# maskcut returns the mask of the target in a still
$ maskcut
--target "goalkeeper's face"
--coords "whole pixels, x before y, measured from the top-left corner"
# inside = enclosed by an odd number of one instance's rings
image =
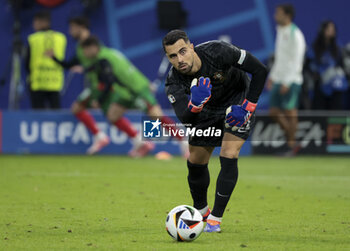
[[[183,74],[189,74],[191,71],[193,67],[194,61],[194,47],[192,43],[188,42],[187,43],[182,39],[180,39],[171,45],[166,45],[165,48],[166,54],[170,62],[176,70]]]

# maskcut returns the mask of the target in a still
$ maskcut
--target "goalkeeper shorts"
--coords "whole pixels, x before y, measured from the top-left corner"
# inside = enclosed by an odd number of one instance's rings
[[[232,131],[232,128],[226,128],[224,124],[225,120],[225,116],[222,116],[213,123],[208,126],[205,126],[205,128],[210,128],[214,127],[215,129],[219,129],[221,132],[220,136],[200,136],[202,137],[194,136],[190,136],[189,139],[189,144],[193,146],[219,147],[222,144],[224,133],[229,133],[235,136],[244,140],[247,140],[253,127],[255,123],[255,113],[254,113],[246,124],[235,131]],[[200,127],[200,124],[195,127]],[[216,119],[212,117],[213,121]]]

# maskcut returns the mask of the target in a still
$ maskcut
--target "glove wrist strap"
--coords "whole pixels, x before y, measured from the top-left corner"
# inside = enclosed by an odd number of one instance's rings
[[[203,105],[199,106],[196,106],[190,101],[189,100],[188,107],[192,113],[198,113],[202,111],[203,107]]]
[[[254,112],[256,109],[257,104],[255,103],[253,103],[249,101],[246,99],[245,99],[242,104],[242,107],[246,110],[252,112]]]

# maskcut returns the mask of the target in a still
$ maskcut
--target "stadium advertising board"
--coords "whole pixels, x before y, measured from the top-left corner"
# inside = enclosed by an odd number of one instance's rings
[[[306,113],[301,113],[299,117],[298,130],[297,128],[296,139],[300,147],[299,154],[345,154],[350,153],[350,118],[344,114],[337,114],[333,116],[329,116],[326,114],[317,114],[317,116],[310,116]],[[287,146],[285,137],[283,132],[277,124],[272,121],[270,117],[266,116],[257,116],[256,124],[251,138],[252,142],[253,153],[260,154],[274,154],[284,150]]]
[[[327,118],[327,129],[326,127],[327,133],[327,152],[332,153],[350,153],[350,117],[342,117],[338,116],[336,117],[331,117]]]

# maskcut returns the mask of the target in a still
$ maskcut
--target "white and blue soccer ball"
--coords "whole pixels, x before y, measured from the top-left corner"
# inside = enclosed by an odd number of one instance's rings
[[[168,233],[174,240],[179,241],[192,241],[198,238],[202,232],[204,227],[203,218],[201,214],[198,210],[191,206],[183,205],[175,207],[171,210],[167,216],[166,221],[166,229]]]

